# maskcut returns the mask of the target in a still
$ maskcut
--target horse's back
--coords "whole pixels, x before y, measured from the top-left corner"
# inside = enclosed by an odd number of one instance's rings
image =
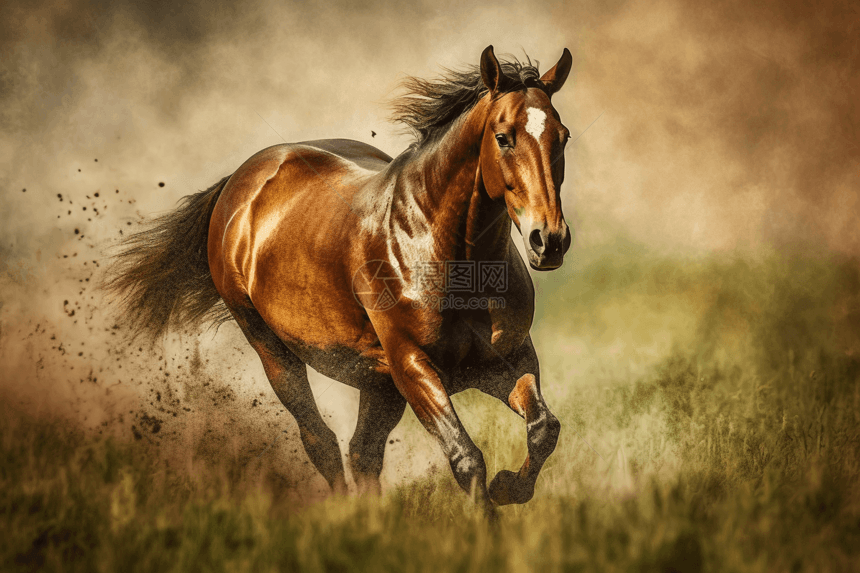
[[[253,155],[240,166],[233,175],[222,193],[222,197],[231,198],[241,204],[249,194],[255,194],[282,170],[292,170],[294,178],[316,179],[318,184],[324,184],[331,188],[333,184],[343,179],[342,173],[339,177],[336,172],[345,170],[356,173],[365,172],[375,173],[386,167],[393,159],[380,150],[366,143],[345,139],[327,139],[275,145],[262,150]],[[292,190],[301,191],[302,187],[296,184]]]
[[[302,142],[296,144],[316,148],[328,152],[354,164],[361,168],[373,171],[379,171],[392,161],[392,158],[380,150],[366,143],[347,139],[326,139]]]
[[[298,223],[308,222],[319,211],[328,219],[343,207],[349,207],[353,195],[371,177],[387,166],[392,158],[380,150],[366,143],[345,139],[327,139],[275,145],[262,150],[252,156],[237,169],[223,188],[210,223],[210,253],[217,258],[231,235],[238,233],[247,237],[251,221],[269,220],[285,226],[292,220]],[[247,224],[241,225],[243,217]]]

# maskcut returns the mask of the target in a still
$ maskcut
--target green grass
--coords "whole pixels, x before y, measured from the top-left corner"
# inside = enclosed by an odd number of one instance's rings
[[[544,393],[564,425],[559,446],[543,472],[534,500],[524,506],[502,508],[496,526],[477,517],[446,471],[394,487],[379,499],[333,498],[298,509],[278,489],[278,481],[251,476],[228,454],[192,476],[165,463],[159,448],[147,442],[98,436],[75,429],[74,423],[4,407],[0,421],[0,564],[3,570],[180,571],[844,571],[860,569],[860,285],[857,262],[797,256],[719,257],[691,260],[656,256],[629,244],[583,253],[555,277],[539,277],[540,308],[533,335],[542,359]],[[485,452],[490,472],[517,467],[526,453],[523,422],[488,398],[469,391],[454,398],[468,428]],[[403,420],[407,438],[422,431],[410,413]]]

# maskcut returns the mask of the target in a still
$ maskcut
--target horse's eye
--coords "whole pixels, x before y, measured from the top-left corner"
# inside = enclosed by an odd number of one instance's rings
[[[509,147],[508,139],[507,139],[506,135],[502,134],[496,134],[495,138],[497,142],[500,147]]]

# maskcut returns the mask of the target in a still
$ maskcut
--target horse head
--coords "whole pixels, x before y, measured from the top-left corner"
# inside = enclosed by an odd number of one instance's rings
[[[564,255],[571,245],[571,232],[563,216],[560,191],[564,176],[564,150],[570,135],[551,102],[551,96],[563,86],[571,68],[572,56],[566,48],[557,64],[542,76],[527,82],[524,89],[512,91],[505,89],[506,78],[490,45],[483,52],[480,65],[482,78],[488,90],[489,108],[480,151],[480,168],[484,186],[491,199],[505,202],[508,213],[522,235],[529,264],[536,270],[553,270],[562,265]]]

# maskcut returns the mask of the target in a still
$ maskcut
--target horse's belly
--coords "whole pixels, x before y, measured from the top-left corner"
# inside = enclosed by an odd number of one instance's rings
[[[360,389],[370,389],[393,383],[384,352],[378,344],[362,351],[349,346],[333,346],[326,348],[314,347],[298,341],[286,343],[291,351],[309,366],[321,374],[342,383]]]

